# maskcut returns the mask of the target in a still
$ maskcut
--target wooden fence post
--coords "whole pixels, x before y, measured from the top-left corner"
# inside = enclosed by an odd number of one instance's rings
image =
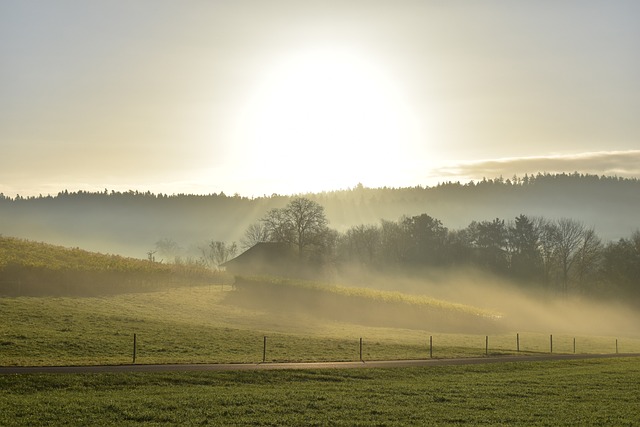
[[[576,351],[576,339],[574,336],[573,341],[573,352],[575,355]]]
[[[550,353],[553,353],[553,337],[551,333],[550,338]]]
[[[485,355],[488,356],[488,348],[489,338],[487,335],[485,338]]]
[[[263,363],[267,362],[266,361],[266,354],[267,338],[268,337],[264,336],[263,341]]]
[[[433,338],[434,337],[430,336],[429,345],[430,358],[433,358]]]
[[[363,340],[364,339],[360,338],[359,343],[359,347],[360,361],[363,362]]]
[[[137,336],[135,332],[133,335],[133,359],[132,363],[135,364],[136,362],[137,340]]]
[[[616,337],[616,354],[618,354],[618,340]]]
[[[519,333],[517,333],[516,336],[517,352],[520,352],[520,348]]]

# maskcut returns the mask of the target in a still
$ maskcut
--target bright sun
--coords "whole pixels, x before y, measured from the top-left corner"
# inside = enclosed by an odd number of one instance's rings
[[[288,178],[294,187],[291,192],[317,191],[352,186],[359,182],[369,186],[392,185],[402,173],[402,162],[411,157],[418,140],[418,127],[401,93],[380,67],[348,51],[333,49],[314,49],[290,55],[277,61],[274,66],[263,74],[242,119],[242,136],[245,156],[249,156],[275,179]]]

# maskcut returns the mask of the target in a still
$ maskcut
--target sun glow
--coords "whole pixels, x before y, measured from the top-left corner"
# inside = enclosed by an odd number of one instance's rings
[[[402,93],[381,67],[349,51],[332,49],[316,49],[290,55],[282,58],[263,74],[240,120],[243,156],[253,159],[253,171],[269,170],[262,179],[282,180],[288,178],[292,192],[317,191],[352,186],[359,182],[372,186],[393,185],[402,174],[418,143],[418,127]]]

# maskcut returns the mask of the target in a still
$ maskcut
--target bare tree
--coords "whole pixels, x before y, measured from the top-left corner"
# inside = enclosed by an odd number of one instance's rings
[[[603,258],[603,251],[604,247],[601,240],[596,234],[594,228],[584,230],[581,243],[576,253],[576,260],[575,264],[576,274],[576,279],[582,288],[586,288],[589,284],[589,282],[593,282],[596,277],[601,265]]]
[[[636,230],[630,238],[623,238],[616,242],[610,242],[607,246],[604,252],[604,266],[603,270],[610,284],[615,285],[610,288],[620,293],[626,298],[630,298],[640,304],[640,231]]]
[[[586,230],[583,224],[574,220],[565,218],[561,218],[556,223],[556,227],[557,231],[555,237],[555,252],[560,269],[561,277],[561,291],[566,294],[568,290],[569,278],[569,273],[577,259],[577,254],[580,248],[585,235]]]
[[[168,260],[179,261],[180,256],[182,249],[175,241],[169,238],[162,238],[155,243],[156,250],[160,255],[163,259],[167,259],[167,262],[172,262]]]
[[[280,209],[271,209],[262,219],[262,220],[270,241],[277,242],[293,243],[293,225],[285,210],[286,208]]]
[[[293,241],[298,247],[299,253],[302,253],[305,248],[310,245],[323,243],[324,236],[327,232],[328,228],[327,226],[328,222],[325,215],[323,207],[318,203],[305,198],[295,198],[285,209],[285,214],[293,228]]]
[[[411,241],[410,236],[406,229],[399,222],[386,220],[381,220],[380,233],[381,254],[383,262],[384,261],[391,264],[395,264],[405,262],[408,258],[411,247]]]
[[[374,263],[380,247],[380,228],[374,225],[359,225],[354,226],[347,230],[341,238],[341,246],[347,258],[362,264],[372,265]]]
[[[300,255],[308,248],[312,246],[322,246],[328,231],[328,222],[325,215],[323,207],[318,203],[305,198],[296,198],[289,203],[285,208],[279,209],[272,209],[262,220],[266,227],[271,241],[284,242],[296,246]]]
[[[202,253],[202,258],[206,265],[212,268],[218,268],[219,266],[235,256],[237,252],[237,244],[234,242],[230,244],[220,241],[212,241],[206,246],[200,248]]]
[[[257,243],[270,241],[269,231],[268,228],[264,222],[259,222],[250,225],[244,233],[244,237],[240,240],[243,249],[247,249],[256,245]]]

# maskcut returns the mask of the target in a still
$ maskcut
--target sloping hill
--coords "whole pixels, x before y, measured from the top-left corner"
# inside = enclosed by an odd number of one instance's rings
[[[405,294],[398,292],[385,291],[336,285],[326,285],[314,282],[267,277],[240,277],[236,278],[236,291],[228,297],[227,301],[241,306],[278,312],[300,312],[333,321],[340,321],[372,326],[414,329],[426,329],[444,332],[468,332],[499,331],[504,327],[501,313],[467,305],[434,299],[427,296]]]
[[[68,248],[16,238],[0,236],[0,295],[91,295],[148,290],[188,284],[199,284],[222,280],[221,274],[212,272],[198,265],[171,265],[114,255],[103,254],[82,250],[78,248]]]

